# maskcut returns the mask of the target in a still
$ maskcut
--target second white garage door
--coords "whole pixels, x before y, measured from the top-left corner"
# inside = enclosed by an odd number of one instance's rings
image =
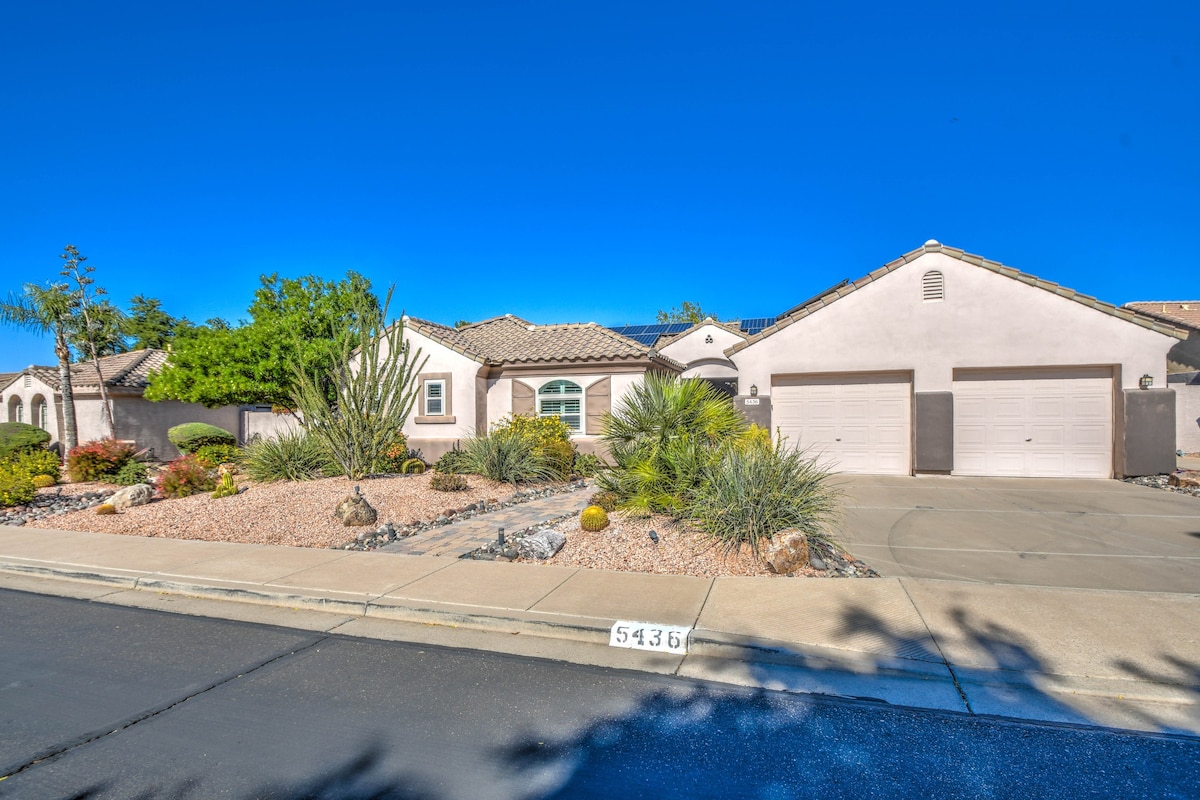
[[[1107,367],[1052,370],[985,370],[956,372],[954,380],[954,473],[963,475],[1000,476],[1109,478],[1112,473],[1112,377]]]
[[[772,423],[791,445],[809,449],[810,454],[820,454],[822,461],[842,472],[873,474],[911,474],[911,380],[907,374],[886,374],[870,373],[858,375],[841,374],[774,378],[772,389]]]

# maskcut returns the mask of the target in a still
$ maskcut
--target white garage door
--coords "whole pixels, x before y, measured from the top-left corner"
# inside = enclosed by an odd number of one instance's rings
[[[954,474],[989,476],[1061,477],[1109,478],[1112,473],[1112,376],[1107,367],[1057,370],[1004,370],[956,371],[954,382]]]
[[[859,375],[833,375],[774,378],[772,390],[772,423],[792,445],[806,448],[838,471],[871,474],[911,474],[911,382],[908,375],[863,374]]]

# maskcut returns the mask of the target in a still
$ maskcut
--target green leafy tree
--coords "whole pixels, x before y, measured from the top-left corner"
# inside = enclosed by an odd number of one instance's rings
[[[78,444],[76,416],[70,373],[71,350],[69,346],[72,318],[77,309],[77,300],[66,283],[56,283],[45,286],[28,283],[23,286],[23,295],[9,294],[8,302],[0,303],[0,323],[42,335],[51,334],[54,339],[54,350],[58,361],[60,380],[60,392],[63,402],[63,443],[68,452]]]
[[[716,315],[704,311],[698,303],[683,301],[681,306],[673,308],[668,311],[662,310],[657,311],[656,319],[658,323],[686,323],[697,324],[710,317],[715,321],[719,321]]]
[[[234,327],[215,319],[202,326],[177,326],[170,359],[164,369],[152,376],[145,396],[152,400],[172,399],[215,407],[232,404],[269,404],[291,408],[297,386],[295,365],[303,364],[308,374],[317,376],[327,397],[333,400],[336,388],[331,378],[345,334],[361,322],[364,309],[378,309],[378,303],[367,279],[350,271],[342,281],[329,282],[312,275],[296,279],[280,279],[276,273],[262,278],[249,312],[251,320]]]
[[[124,331],[124,312],[106,300],[93,303],[89,310],[87,330],[83,329],[81,316],[76,318],[70,344],[78,354],[77,361],[90,359],[93,345],[98,358],[127,352],[131,349],[128,345]]]
[[[121,323],[121,333],[130,341],[130,348],[134,350],[151,348],[164,349],[172,340],[177,321],[163,310],[159,300],[138,294],[131,298],[129,311]]]
[[[403,320],[386,326],[386,315],[392,293],[390,289],[383,307],[368,293],[359,296],[357,305],[351,309],[351,323],[337,339],[337,355],[331,367],[323,361],[313,364],[302,359],[295,368],[295,406],[300,410],[304,428],[319,440],[346,477],[354,481],[365,477],[384,461],[417,398],[418,388],[415,378],[427,360],[403,338]],[[298,349],[302,354],[306,349],[298,343]],[[326,386],[334,386],[332,397]]]

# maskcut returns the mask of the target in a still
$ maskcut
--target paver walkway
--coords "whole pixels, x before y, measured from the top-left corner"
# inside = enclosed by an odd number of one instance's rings
[[[430,555],[457,558],[495,541],[501,528],[510,534],[541,524],[551,522],[578,512],[588,505],[594,489],[590,487],[576,491],[562,493],[512,506],[499,511],[487,513],[423,531],[380,548],[378,552],[396,553],[410,555]]]

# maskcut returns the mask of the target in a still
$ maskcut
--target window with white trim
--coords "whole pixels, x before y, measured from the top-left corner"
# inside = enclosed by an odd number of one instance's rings
[[[538,417],[558,416],[574,433],[583,433],[583,388],[574,382],[563,380],[557,380],[543,385],[538,391],[537,396]]]
[[[446,382],[442,380],[425,380],[424,385],[424,416],[445,416],[445,408]]]
[[[39,414],[40,418],[38,425],[44,430],[49,430],[48,421],[48,404],[44,402],[39,406]]]

